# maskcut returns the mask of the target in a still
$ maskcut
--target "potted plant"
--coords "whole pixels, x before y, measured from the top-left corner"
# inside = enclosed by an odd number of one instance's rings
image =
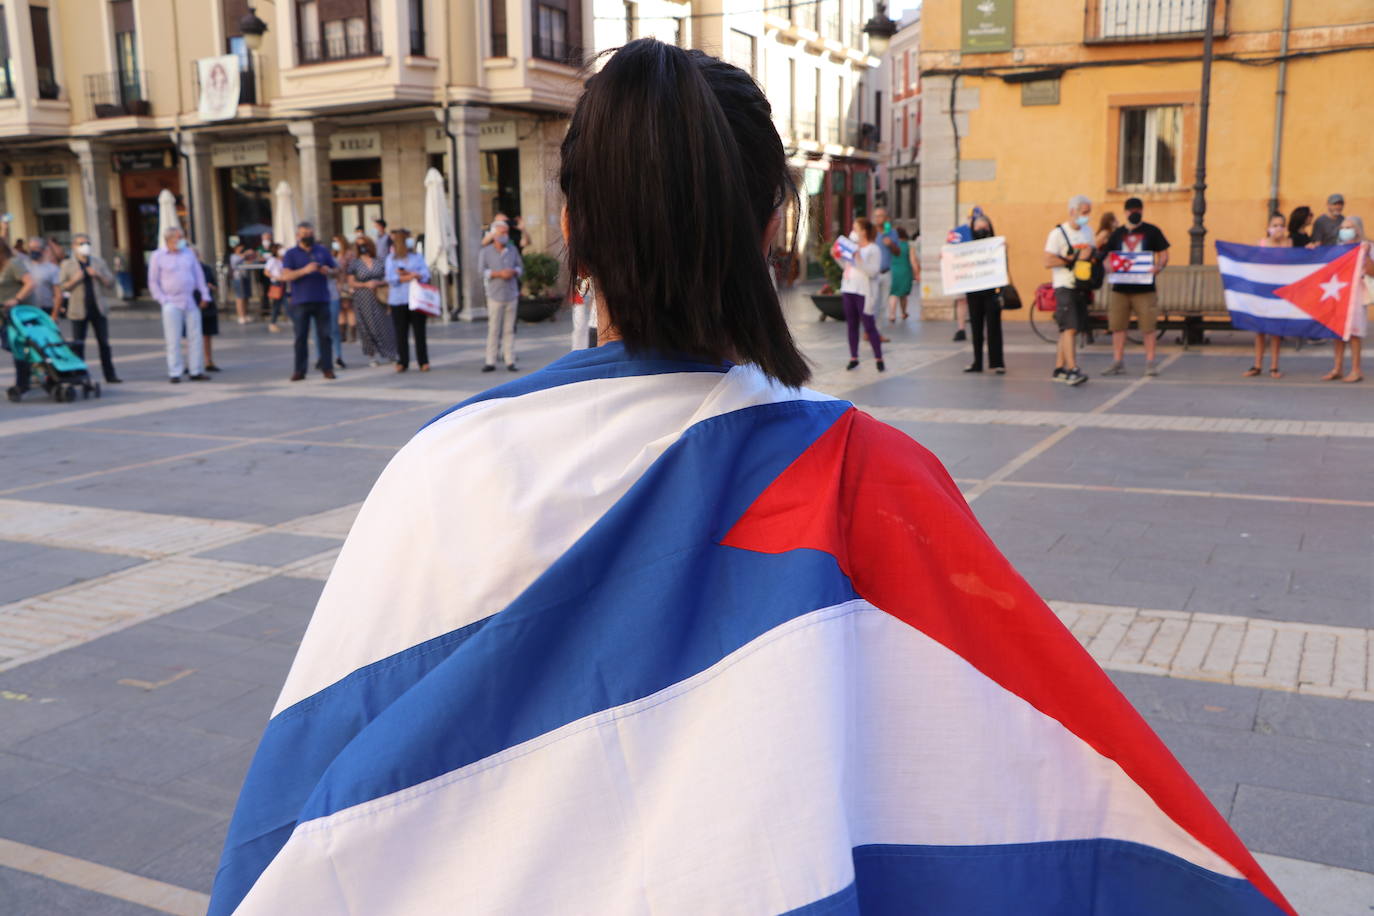
[[[528,322],[544,321],[554,317],[563,297],[551,293],[559,280],[560,264],[556,258],[544,253],[535,252],[524,257],[523,285],[525,294],[520,298],[517,309],[518,319]]]
[[[821,265],[826,281],[818,293],[810,297],[820,313],[822,322],[827,316],[841,322],[845,319],[841,296],[838,291],[842,280],[843,268],[834,258],[828,243],[821,239],[818,243],[819,254],[818,259]]]

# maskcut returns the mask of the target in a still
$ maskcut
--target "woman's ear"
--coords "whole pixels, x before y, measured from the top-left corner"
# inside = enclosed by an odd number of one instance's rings
[[[767,258],[770,254],[773,243],[781,227],[783,215],[781,208],[776,208],[771,216],[764,230],[762,237],[762,247],[763,255]],[[565,229],[565,240],[566,238],[566,227]]]

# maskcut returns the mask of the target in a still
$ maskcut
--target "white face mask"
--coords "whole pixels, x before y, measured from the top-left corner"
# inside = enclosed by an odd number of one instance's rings
[[[76,245],[76,251],[79,256],[84,257],[88,257],[91,252],[91,248],[90,244],[84,243]]]
[[[1344,243],[1349,243],[1354,241],[1356,237],[1356,230],[1353,228],[1341,228],[1338,233],[1339,240]]]

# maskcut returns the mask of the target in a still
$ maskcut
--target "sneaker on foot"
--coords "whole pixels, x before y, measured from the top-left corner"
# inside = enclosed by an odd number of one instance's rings
[[[210,380],[210,376],[204,373],[200,373],[198,374],[194,374],[189,377],[191,381],[206,381]]]
[[[1120,361],[1114,361],[1107,369],[1102,372],[1102,376],[1114,376],[1124,374],[1124,364]]]
[[[483,366],[481,371],[485,373],[486,372],[491,372],[495,371],[495,366],[491,364],[487,364]]]
[[[885,372],[885,364],[883,360],[876,360],[875,364],[878,372]]]
[[[1159,375],[1159,368],[1157,360],[1152,360],[1147,363],[1144,374],[1151,377]]]
[[[952,339],[956,342],[961,342],[966,340],[966,332],[962,329],[955,332]]]
[[[169,382],[173,384],[179,384],[181,381],[181,377],[177,376],[178,377],[169,377]]]
[[[1052,379],[1057,380],[1061,379],[1066,373],[1066,370],[1062,367],[1056,367],[1052,374]]]
[[[304,380],[305,376],[304,373],[293,373],[291,377],[290,376],[290,381],[294,382]]]
[[[518,370],[514,363],[508,363],[506,366],[507,370],[511,372],[517,372]]]
[[[858,367],[859,363],[858,359],[851,359],[846,366],[846,370],[852,370]]]
[[[1076,368],[1066,373],[1064,377],[1065,381],[1071,386],[1078,386],[1088,381],[1088,376],[1079,369]]]

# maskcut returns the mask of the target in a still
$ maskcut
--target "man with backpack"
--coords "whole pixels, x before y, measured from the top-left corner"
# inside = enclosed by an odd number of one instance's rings
[[[1053,378],[1072,386],[1078,386],[1087,381],[1087,376],[1078,368],[1076,360],[1076,334],[1087,330],[1088,312],[1088,291],[1092,285],[1093,236],[1089,228],[1092,203],[1085,195],[1076,195],[1068,202],[1068,219],[1050,230],[1045,244],[1043,264],[1051,270],[1056,306],[1054,314],[1059,336]]]
[[[1104,256],[1116,251],[1124,254],[1149,253],[1152,270],[1145,272],[1145,267],[1115,272],[1108,278],[1111,282],[1108,310],[1108,324],[1113,340],[1113,362],[1103,375],[1121,375],[1124,371],[1124,348],[1132,311],[1136,315],[1138,327],[1143,337],[1146,360],[1145,375],[1158,376],[1156,353],[1157,301],[1155,277],[1168,263],[1169,242],[1158,227],[1143,220],[1143,201],[1135,196],[1125,201],[1126,223],[1116,228],[1106,242]]]

